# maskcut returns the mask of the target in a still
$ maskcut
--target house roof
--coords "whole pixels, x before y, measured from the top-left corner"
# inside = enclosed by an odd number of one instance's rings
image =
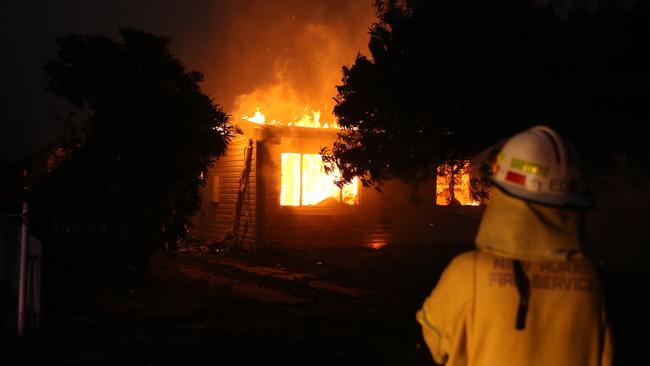
[[[241,120],[233,123],[233,126],[237,129],[241,130],[243,134],[260,139],[262,139],[273,136],[286,137],[311,138],[321,139],[324,138],[330,138],[334,141],[340,129],[336,128],[317,128],[296,126],[292,126],[277,124],[260,124],[246,120]]]

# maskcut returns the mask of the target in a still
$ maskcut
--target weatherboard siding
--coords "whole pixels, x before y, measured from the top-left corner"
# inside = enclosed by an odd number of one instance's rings
[[[209,243],[222,241],[231,234],[236,211],[240,180],[245,167],[246,159],[245,153],[249,143],[249,138],[238,133],[233,137],[224,156],[215,161],[205,177],[206,183],[202,190],[202,200],[200,209],[193,219],[192,235],[196,238]],[[242,207],[238,234],[240,244],[247,248],[253,247],[255,242],[256,172],[256,144],[253,143],[252,159],[248,185]],[[218,182],[218,202],[213,202],[213,193],[215,189],[213,185]]]
[[[330,146],[336,137],[335,132],[310,129],[265,128],[261,130],[252,129],[247,135],[239,134],[234,137],[224,156],[217,160],[206,176],[201,208],[193,220],[193,236],[209,243],[221,241],[231,233],[236,206],[240,178],[246,162],[245,153],[250,137],[254,151],[251,162],[250,181],[242,208],[239,231],[240,245],[249,249],[281,248],[294,249],[364,245],[377,248],[388,243],[472,243],[476,233],[483,207],[440,207],[435,205],[435,182],[425,183],[415,188],[397,180],[385,181],[382,194],[371,188],[360,188],[359,205],[353,206],[340,205],[324,206],[280,206],[281,153],[317,154],[323,146]],[[214,176],[219,176],[218,202],[212,202]]]
[[[305,249],[309,248],[360,245],[362,233],[360,227],[359,206],[347,206],[343,205],[329,206],[280,206],[281,154],[289,152],[293,153],[314,154],[319,153],[321,146],[330,145],[335,138],[335,134],[322,134],[303,139],[295,136],[288,138],[273,139],[266,143],[260,151],[262,161],[261,172],[264,178],[262,197],[260,201],[261,217],[260,227],[261,235],[263,239],[261,245],[269,247]]]

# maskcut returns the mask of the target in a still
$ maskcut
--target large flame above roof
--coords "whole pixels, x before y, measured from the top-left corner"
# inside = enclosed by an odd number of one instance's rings
[[[342,66],[354,63],[356,55],[368,53],[368,29],[376,19],[372,0],[340,0],[313,4],[296,0],[285,12],[279,14],[282,21],[271,15],[266,23],[247,24],[239,32],[231,54],[239,56],[233,66],[237,71],[224,75],[223,84],[227,83],[239,92],[232,100],[232,107],[228,108],[236,120],[242,118],[259,124],[323,128],[337,128],[333,114],[334,98],[337,94],[336,85],[341,83]],[[281,1],[276,5],[281,7],[285,2]],[[264,6],[270,9],[276,6]],[[232,79],[236,74],[239,79]]]

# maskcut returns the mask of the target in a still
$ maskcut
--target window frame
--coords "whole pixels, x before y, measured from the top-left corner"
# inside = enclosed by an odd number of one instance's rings
[[[303,181],[303,164],[304,162],[303,155],[321,155],[317,153],[297,152],[285,151],[280,153],[280,187],[278,201],[279,206],[283,208],[302,208],[321,209],[337,207],[348,207],[350,208],[359,207],[360,203],[360,191],[359,182],[357,179],[356,188],[356,199],[354,204],[348,204],[343,202],[343,187],[338,187],[338,198],[337,205],[329,206],[323,206],[315,204],[303,204],[303,192],[304,188]],[[299,161],[299,197],[297,205],[287,204],[282,204],[282,177],[283,173],[282,158],[282,154],[296,154],[300,156]]]
[[[441,177],[439,174],[439,169],[444,165],[450,165],[450,163],[445,163],[440,165],[436,166],[435,176],[435,180],[434,195],[433,200],[434,206],[444,208],[449,208],[453,207],[456,208],[461,207],[466,208],[470,208],[475,207],[477,208],[485,206],[482,200],[477,201],[473,200],[472,196],[472,192],[471,177],[468,178],[467,188],[469,197],[469,199],[474,201],[477,204],[466,204],[454,205],[450,202],[446,204],[439,204],[438,202],[439,194],[438,190],[439,186],[438,181]],[[468,158],[467,160],[465,160],[461,175],[461,181],[464,174],[469,175],[469,167],[471,162]],[[447,184],[446,190],[449,190],[449,184]],[[449,176],[444,176],[449,178]]]

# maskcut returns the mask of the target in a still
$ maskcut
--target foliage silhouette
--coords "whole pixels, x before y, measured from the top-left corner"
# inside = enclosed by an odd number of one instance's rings
[[[183,64],[171,54],[167,38],[132,29],[125,29],[118,32],[122,40],[118,42],[104,36],[70,35],[56,40],[58,50],[55,58],[48,61],[44,67],[49,79],[48,90],[72,103],[81,119],[65,145],[65,154],[61,154],[47,179],[35,188],[33,210],[34,228],[50,249],[48,256],[50,266],[72,277],[116,278],[143,270],[154,252],[166,244],[174,245],[186,235],[190,216],[198,207],[200,200],[199,189],[203,183],[201,177],[214,160],[224,153],[230,135],[225,112],[199,89],[198,83],[203,79],[199,72],[186,70]]]
[[[370,29],[369,56],[358,55],[353,66],[344,66],[334,111],[343,129],[331,151],[324,149],[325,159],[331,166],[337,165],[345,181],[359,175],[365,185],[381,184],[383,180],[398,177],[412,182],[435,174],[435,166],[448,161],[468,158],[518,131],[537,124],[549,125],[574,142],[583,156],[589,177],[597,178],[625,162],[624,168],[631,172],[649,173],[650,159],[645,142],[650,134],[646,123],[650,118],[646,103],[650,96],[650,54],[644,49],[650,38],[650,11],[644,2],[563,2],[566,7],[554,7],[560,2],[481,1],[378,0],[375,5],[380,20]]]

